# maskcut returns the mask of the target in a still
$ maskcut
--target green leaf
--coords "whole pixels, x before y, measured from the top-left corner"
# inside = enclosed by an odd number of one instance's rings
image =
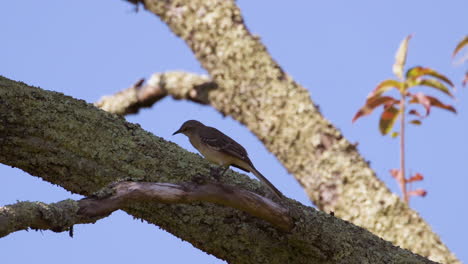
[[[425,76],[431,76],[441,80],[453,87],[454,86],[452,82],[445,76],[430,68],[423,67],[419,66],[417,66],[408,70],[406,74],[406,77],[409,82],[414,82],[419,78]]]
[[[419,120],[411,120],[409,123],[416,125],[420,125],[423,123]]]
[[[383,104],[388,105],[392,105],[399,102],[392,97],[386,96],[373,96],[375,97],[368,98],[365,105],[356,113],[352,120],[352,122],[354,122],[359,118],[363,116],[368,115],[377,107]]]
[[[412,35],[408,35],[400,44],[395,56],[395,62],[393,66],[393,72],[396,76],[402,80],[403,80],[403,70],[406,62],[408,45],[410,38],[411,40]]]
[[[415,82],[415,85],[431,87],[436,89],[448,95],[453,98],[454,97],[452,93],[449,90],[447,86],[437,80],[433,79],[420,79]]]
[[[368,97],[369,98],[373,97],[378,96],[392,88],[395,88],[401,91],[403,86],[404,86],[403,83],[400,82],[395,80],[389,79],[381,82],[371,93]]]
[[[386,108],[383,112],[380,119],[379,126],[380,132],[384,135],[388,134],[392,129],[395,122],[400,112],[397,108],[392,105],[392,106]]]
[[[468,45],[468,35],[464,37],[457,45],[452,55],[452,58],[456,56],[459,51],[463,48]]]

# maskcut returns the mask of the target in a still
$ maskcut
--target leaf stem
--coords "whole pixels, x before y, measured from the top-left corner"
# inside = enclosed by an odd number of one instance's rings
[[[401,177],[399,181],[401,190],[402,190],[403,196],[404,201],[408,204],[409,204],[409,199],[408,194],[406,188],[405,164],[405,110],[406,96],[404,92],[400,94],[402,95],[400,103],[401,119],[400,118],[401,123],[400,132],[400,169]]]

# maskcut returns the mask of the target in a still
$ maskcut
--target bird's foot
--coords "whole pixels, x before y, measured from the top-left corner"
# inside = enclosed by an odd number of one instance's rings
[[[198,184],[202,184],[206,183],[206,176],[203,175],[199,173],[197,174],[192,176],[192,177],[191,181]]]
[[[221,168],[217,167],[219,168],[211,168],[210,171],[210,176],[212,177],[217,181],[219,181],[221,176]]]

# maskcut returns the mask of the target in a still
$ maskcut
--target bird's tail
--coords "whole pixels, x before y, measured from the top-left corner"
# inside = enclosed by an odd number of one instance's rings
[[[279,198],[283,198],[284,195],[269,181],[258,171],[255,167],[251,166],[252,168],[252,173],[261,181],[268,186],[271,191]]]

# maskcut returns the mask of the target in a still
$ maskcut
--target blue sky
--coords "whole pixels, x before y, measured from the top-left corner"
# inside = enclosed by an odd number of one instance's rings
[[[378,114],[367,117],[352,125],[351,119],[368,94],[378,82],[393,77],[391,69],[396,48],[406,34],[415,33],[409,47],[408,66],[422,65],[432,67],[449,76],[458,86],[456,106],[458,114],[434,110],[423,126],[408,128],[407,157],[408,171],[424,173],[426,179],[415,186],[428,189],[428,197],[411,199],[411,206],[423,216],[460,260],[467,262],[466,244],[468,215],[466,209],[468,178],[468,146],[466,138],[468,134],[467,90],[459,87],[467,65],[454,67],[450,55],[457,42],[468,33],[467,1],[293,1],[253,1],[239,0],[239,4],[251,33],[258,35],[274,58],[295,80],[309,90],[312,98],[320,107],[324,116],[340,129],[351,142],[359,142],[359,152],[371,162],[371,166],[393,191],[398,192],[398,187],[387,171],[398,166],[398,141],[381,135],[377,130]],[[146,11],[134,12],[134,8],[124,1],[37,1],[5,1],[0,4],[0,26],[2,30],[0,45],[0,75],[93,102],[105,95],[114,93],[155,72],[178,70],[200,73],[205,72],[182,40],[175,37],[159,19]],[[47,262],[52,263],[80,263],[84,261],[118,263],[157,261],[163,263],[217,263],[221,261],[198,250],[154,226],[136,220],[121,211],[93,225],[75,226],[75,236],[72,240],[64,233],[21,231],[0,239],[3,263]],[[167,98],[150,109],[128,118],[130,122],[140,123],[143,128],[195,152],[185,137],[171,137],[172,132],[186,119],[196,119],[225,131],[246,147],[256,167],[287,195],[304,203],[310,204],[303,191],[292,177],[248,130],[229,117],[225,118],[209,107]],[[1,165],[0,206],[21,200],[51,202],[80,197],[16,169]],[[444,102],[450,102],[449,98],[440,95]]]

